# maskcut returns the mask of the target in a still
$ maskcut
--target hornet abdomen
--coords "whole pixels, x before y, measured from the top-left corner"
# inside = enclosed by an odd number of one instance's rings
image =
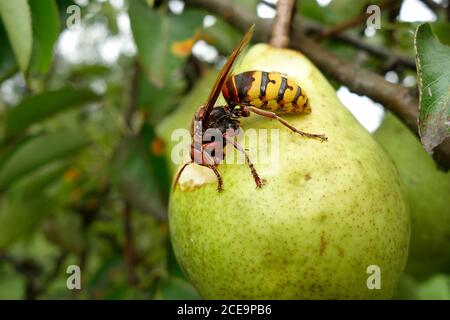
[[[237,105],[250,105],[260,109],[269,110],[278,113],[294,113],[311,112],[306,95],[302,90],[299,85],[292,80],[281,74],[276,72],[254,71],[247,71],[229,77],[222,89],[223,95],[229,106],[233,107]]]

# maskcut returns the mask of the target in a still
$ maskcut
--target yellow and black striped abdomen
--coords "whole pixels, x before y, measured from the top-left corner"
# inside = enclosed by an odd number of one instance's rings
[[[254,71],[247,71],[230,77],[222,88],[222,92],[227,102],[230,106],[243,105],[250,105],[258,108],[272,111],[278,113],[298,113],[311,111],[305,94],[297,83],[281,74],[276,72]]]

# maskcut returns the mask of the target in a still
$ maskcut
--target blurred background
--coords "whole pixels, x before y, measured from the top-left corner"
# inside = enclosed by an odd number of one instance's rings
[[[167,209],[173,166],[165,157],[170,151],[166,123],[172,123],[190,105],[205,98],[211,87],[218,69],[240,40],[242,33],[218,17],[180,0],[21,0],[12,2],[24,6],[9,17],[3,13],[0,25],[0,125],[1,130],[0,163],[0,299],[191,299],[200,298],[179,269],[172,252],[167,225]],[[415,29],[420,22],[431,21],[444,33],[450,29],[439,21],[446,21],[450,15],[447,1],[403,0],[396,8],[382,11],[382,29],[376,30],[361,24],[347,31],[353,37],[376,48],[388,48],[414,61],[413,38]],[[336,54],[383,75],[387,80],[417,90],[415,65],[399,64],[335,38],[328,38],[321,43]],[[364,12],[367,5],[382,1],[318,0],[299,0],[295,9],[304,19],[325,27],[334,25]],[[375,132],[384,117],[384,108],[367,97],[358,96],[336,82],[332,82],[341,100],[369,131]],[[406,298],[450,298],[449,276],[438,274],[419,281],[408,278],[404,289]],[[266,20],[275,17],[276,0],[230,0]],[[82,273],[82,290],[68,290],[66,267],[78,264]],[[32,34],[24,25],[31,22]],[[32,39],[32,47],[27,46],[27,38]]]

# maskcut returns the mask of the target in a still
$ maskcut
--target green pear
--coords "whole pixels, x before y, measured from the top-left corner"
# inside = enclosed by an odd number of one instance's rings
[[[450,189],[450,174],[438,170],[433,160],[424,149],[416,137],[393,114],[388,114],[381,126],[374,135],[376,139],[385,149],[397,166],[401,178],[402,188],[409,203],[411,218],[411,237],[410,252],[407,265],[407,271],[417,277],[422,278],[439,271],[450,271],[450,207],[449,203]]]
[[[259,174],[267,183],[258,190],[247,166],[230,162],[229,157],[236,157],[236,153],[228,151],[226,162],[217,166],[223,177],[224,191],[218,194],[216,180],[212,171],[194,164],[188,166],[181,176],[179,185],[171,194],[169,210],[170,232],[175,254],[181,267],[203,297],[209,299],[384,299],[392,297],[397,287],[407,259],[410,229],[409,212],[401,191],[398,174],[393,163],[372,137],[355,119],[337,98],[335,91],[316,67],[300,53],[285,49],[277,49],[264,44],[259,44],[252,47],[235,68],[234,73],[250,70],[278,71],[285,74],[300,85],[309,97],[312,113],[286,116],[284,118],[298,128],[307,132],[325,134],[329,141],[322,142],[295,134],[276,121],[254,115],[241,121],[242,130],[259,129],[269,130],[267,143],[276,156],[258,159],[258,154],[262,149],[257,140],[240,137],[239,141],[248,150]],[[162,135],[169,136],[169,123],[159,128]],[[189,120],[179,117],[177,121],[187,128]],[[197,106],[183,106],[195,111]],[[210,91],[213,80],[207,85]]]

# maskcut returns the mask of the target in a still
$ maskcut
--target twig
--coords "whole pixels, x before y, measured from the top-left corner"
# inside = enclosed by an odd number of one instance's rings
[[[133,66],[130,83],[130,91],[128,105],[125,111],[124,118],[125,123],[127,132],[134,135],[133,123],[132,123],[134,112],[136,111],[138,103],[138,92],[139,82],[140,70],[140,66],[137,60],[133,63]]]
[[[123,252],[127,274],[128,283],[133,286],[136,285],[137,281],[134,270],[134,261],[135,263],[133,244],[133,230],[131,220],[131,215],[132,209],[130,203],[127,201],[125,201],[124,206],[123,226],[124,230],[125,240]]]
[[[345,30],[349,29],[367,21],[367,19],[371,14],[366,12],[366,9],[362,13],[345,21],[344,21],[326,29],[314,36],[314,40],[320,40],[327,37],[333,36],[340,33]],[[400,7],[402,0],[388,0],[378,5],[381,10],[389,10],[394,9]]]
[[[408,89],[398,84],[387,82],[382,76],[362,68],[333,54],[305,36],[302,32],[301,26],[295,23],[291,35],[291,47],[300,50],[322,70],[332,77],[345,85],[352,91],[361,95],[365,95],[382,104],[398,116],[414,133],[418,134],[418,127],[417,123],[418,115],[418,99],[410,93]],[[222,0],[185,0],[188,5],[205,8],[211,12],[220,16],[231,24],[240,29],[245,30],[256,21],[257,25],[255,36],[255,40],[260,41],[267,41],[267,35],[271,27],[271,21],[260,20],[254,15],[243,8],[230,2]],[[448,170],[450,163],[450,143],[443,143],[434,150],[434,157],[444,169]]]
[[[394,62],[393,65],[401,65],[409,68],[415,70],[416,66],[414,59],[407,56],[402,55],[392,51],[387,48],[379,46],[373,45],[354,35],[346,32],[342,32],[340,33],[331,35],[329,36],[333,38],[351,45],[358,49],[366,51],[374,56],[384,60],[388,59]],[[301,26],[303,31],[306,35],[320,33],[326,29],[319,24],[315,22],[302,17],[302,22]],[[300,23],[300,19],[298,17],[294,17],[293,27],[294,26],[294,31],[296,31],[295,26]]]
[[[42,294],[46,291],[51,283],[58,275],[62,265],[67,255],[64,251],[63,253],[56,258],[55,264],[53,268],[46,277],[45,277],[40,285],[38,285],[38,279],[43,273],[43,268],[41,264],[34,260],[30,258],[26,258],[22,259],[17,258],[4,253],[0,253],[0,260],[11,264],[16,271],[25,277],[26,281],[25,295],[25,299],[30,300],[35,300]]]
[[[65,260],[67,256],[67,253],[63,252],[56,258],[54,266],[50,273],[45,278],[42,283],[39,287],[35,289],[34,296],[36,298],[45,292],[52,282],[58,275]]]
[[[272,35],[270,43],[273,47],[282,48],[288,47],[289,43],[289,34],[295,1],[293,0],[278,0],[276,10],[276,15],[273,27]]]
[[[431,10],[435,12],[445,9],[443,6],[431,0],[419,0],[423,3]]]

